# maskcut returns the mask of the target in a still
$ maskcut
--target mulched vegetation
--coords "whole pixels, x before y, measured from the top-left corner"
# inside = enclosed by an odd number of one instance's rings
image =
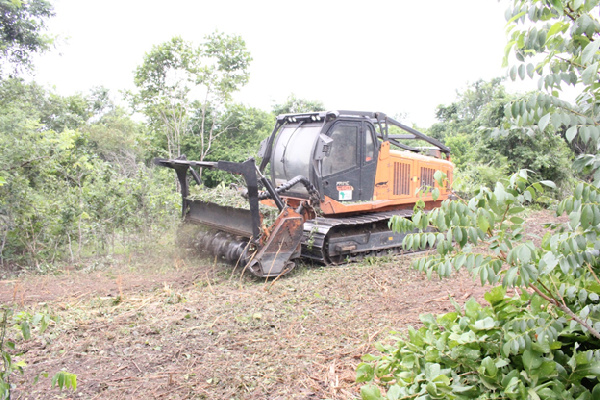
[[[373,344],[410,325],[418,325],[420,313],[442,313],[453,309],[449,297],[462,304],[472,296],[483,302],[484,288],[463,272],[450,279],[427,278],[409,267],[411,255],[366,260],[362,263],[335,267],[300,266],[288,276],[268,281],[242,276],[227,266],[172,250],[168,252],[138,255],[91,270],[65,270],[59,275],[26,275],[10,280],[0,281],[0,301],[28,311],[48,309],[62,320],[39,337],[19,344],[28,365],[23,376],[13,376],[13,398],[40,399],[61,398],[112,399],[349,399],[358,397],[359,385],[354,382],[356,366],[364,354],[375,351]],[[78,384],[77,392],[49,390],[49,379],[43,378],[33,386],[33,378],[44,371],[51,375],[61,369],[77,374]],[[556,220],[548,211],[531,214],[528,225],[533,233],[541,234],[541,221]]]

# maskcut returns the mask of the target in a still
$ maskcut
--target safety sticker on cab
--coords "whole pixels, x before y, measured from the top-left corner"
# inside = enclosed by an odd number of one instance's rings
[[[348,181],[344,181],[340,182],[336,182],[336,188],[339,194],[337,198],[341,201],[345,201],[352,200],[353,186],[350,185]]]

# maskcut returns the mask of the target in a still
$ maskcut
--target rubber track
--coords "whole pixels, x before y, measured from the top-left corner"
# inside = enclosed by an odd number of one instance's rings
[[[337,232],[339,228],[355,228],[361,225],[366,225],[388,220],[393,216],[409,217],[413,215],[413,210],[398,210],[395,211],[375,213],[343,218],[333,218],[319,217],[305,222],[302,243],[302,257],[323,264],[331,264],[326,255],[329,253],[327,247],[327,238],[333,227]],[[351,262],[360,260],[367,256],[373,255],[378,256],[389,253],[401,253],[403,250],[400,242],[397,247],[388,248],[390,247],[361,252],[352,253],[346,256],[345,260]]]

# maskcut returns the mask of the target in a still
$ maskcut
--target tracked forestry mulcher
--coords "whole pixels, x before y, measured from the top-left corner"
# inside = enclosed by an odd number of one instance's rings
[[[337,264],[383,253],[400,251],[404,235],[391,231],[387,224],[394,215],[410,218],[417,200],[424,200],[426,209],[434,208],[450,195],[448,187],[438,187],[433,174],[439,170],[452,180],[453,165],[450,161],[450,149],[438,141],[379,112],[329,111],[279,115],[272,133],[261,145],[258,165],[253,158],[241,163],[223,161],[203,162],[180,159],[156,159],[155,164],[175,169],[181,187],[183,222],[205,226],[204,234],[195,239],[199,248],[208,250],[229,262],[240,265],[258,277],[273,277],[290,272],[301,257],[323,264]],[[248,207],[237,208],[189,198],[189,177],[202,184],[197,168],[214,168],[243,176]],[[274,223],[268,224],[262,211],[265,205],[279,209]],[[410,140],[421,140],[434,147],[413,147],[406,144]],[[434,201],[431,191],[422,189],[436,187],[441,195]],[[389,133],[390,126],[396,126],[402,134]]]

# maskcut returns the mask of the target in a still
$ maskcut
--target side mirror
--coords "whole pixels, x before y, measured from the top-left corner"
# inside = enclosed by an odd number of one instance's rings
[[[266,154],[269,137],[268,137],[261,141],[259,150],[257,155],[261,158],[264,158],[265,154]]]
[[[319,161],[323,159],[330,154],[331,150],[331,144],[334,140],[330,137],[322,134],[321,133],[317,141],[315,152],[315,161]]]

